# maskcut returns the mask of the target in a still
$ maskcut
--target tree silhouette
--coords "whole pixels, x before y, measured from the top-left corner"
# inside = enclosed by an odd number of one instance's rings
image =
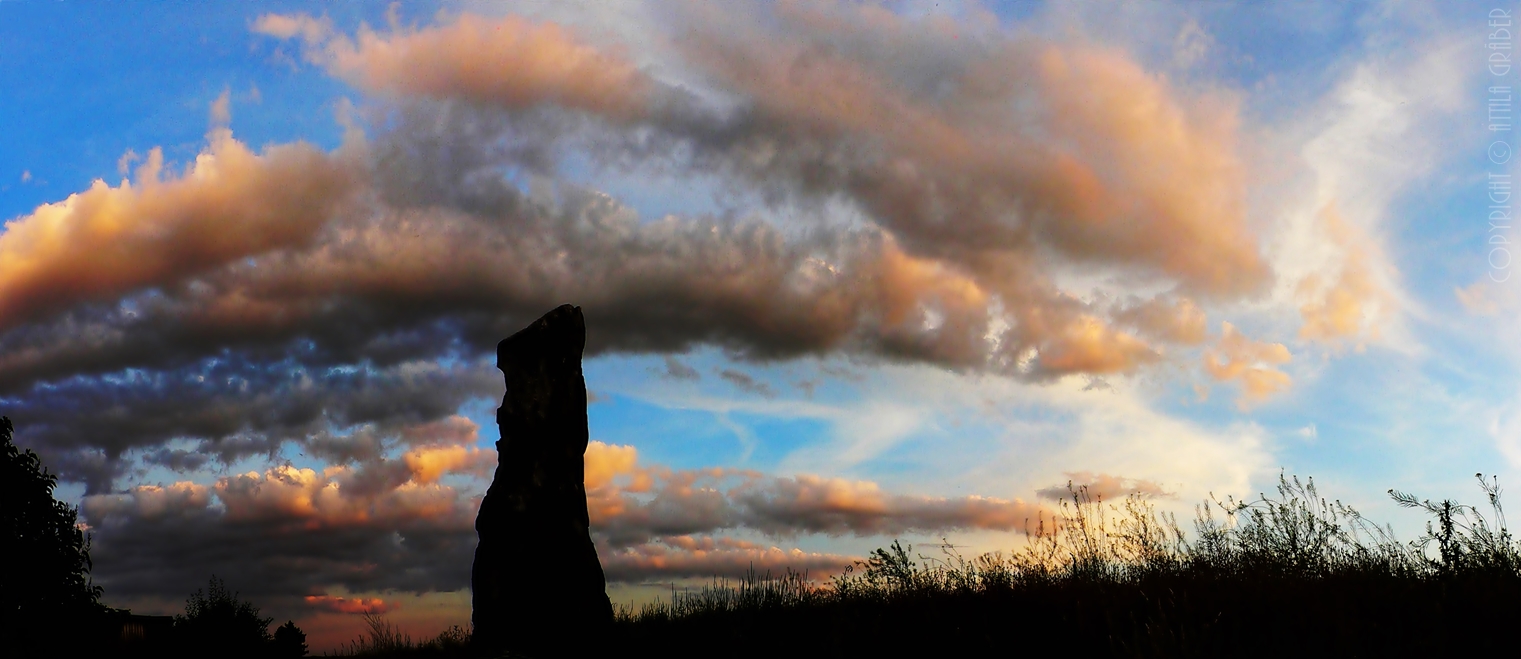
[[[212,575],[207,591],[198,590],[187,599],[185,614],[175,616],[175,632],[186,649],[222,657],[249,657],[267,655],[273,640],[267,629],[273,618],[259,617],[259,608],[248,602],[239,599],[237,593],[228,591],[224,583]]]
[[[293,622],[289,621],[277,629],[274,634],[274,655],[280,657],[305,657],[308,653],[308,648],[306,644],[306,636]]]
[[[0,571],[0,627],[8,638],[23,643],[47,638],[53,629],[78,623],[83,616],[103,611],[99,601],[101,590],[90,581],[89,539],[76,524],[78,509],[52,498],[58,478],[45,469],[39,456],[30,450],[21,451],[13,443],[13,425],[8,417],[0,417],[0,528],[0,555],[7,559]]]

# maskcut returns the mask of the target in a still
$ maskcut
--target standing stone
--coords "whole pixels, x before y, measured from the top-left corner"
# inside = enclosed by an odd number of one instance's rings
[[[612,622],[612,609],[605,591],[605,578],[589,533],[589,520],[584,481],[584,456],[588,443],[587,395],[581,364],[586,329],[580,308],[566,304],[557,308],[497,345],[497,366],[505,375],[506,393],[496,416],[502,438],[497,444],[499,462],[493,481],[480,507],[476,523],[479,540],[472,572],[474,640],[477,646],[488,650],[509,649],[567,657],[602,639]]]

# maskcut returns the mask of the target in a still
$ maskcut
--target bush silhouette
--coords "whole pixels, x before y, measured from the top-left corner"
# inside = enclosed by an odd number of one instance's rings
[[[273,656],[280,657],[305,657],[308,653],[308,648],[306,644],[306,635],[289,620],[276,630],[273,637]]]
[[[52,635],[50,630],[65,627],[79,628],[82,619],[104,611],[98,602],[102,591],[90,581],[89,540],[76,525],[77,509],[53,498],[58,478],[43,467],[39,456],[30,450],[20,451],[13,443],[13,426],[8,417],[0,417],[0,512],[0,556],[6,556],[6,566],[0,570],[0,633],[25,647]]]
[[[259,617],[259,608],[248,602],[239,599],[237,593],[229,591],[219,578],[212,576],[206,592],[198,590],[187,599],[186,613],[175,617],[175,634],[185,651],[213,654],[220,657],[251,657],[269,655],[274,640],[267,629],[273,618]]]

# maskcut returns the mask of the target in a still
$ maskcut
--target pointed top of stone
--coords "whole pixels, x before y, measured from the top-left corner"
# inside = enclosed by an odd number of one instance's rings
[[[497,346],[497,367],[513,362],[515,356],[525,354],[569,354],[579,359],[585,348],[585,323],[580,307],[569,304],[563,304],[547,313],[523,329],[503,340]]]

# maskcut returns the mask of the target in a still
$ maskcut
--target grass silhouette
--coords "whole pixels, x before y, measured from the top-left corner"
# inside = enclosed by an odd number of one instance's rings
[[[414,642],[410,635],[400,629],[381,613],[367,612],[362,614],[366,627],[366,634],[350,643],[338,653],[342,656],[393,657],[443,657],[470,656],[470,631],[459,626],[450,627],[431,640]]]
[[[749,576],[734,585],[720,580],[702,590],[618,613],[615,645],[621,653],[650,656],[675,647],[717,648],[725,656],[856,656],[1028,651],[1050,651],[1119,657],[1334,656],[1444,656],[1514,647],[1506,629],[1521,609],[1521,552],[1506,528],[1496,482],[1481,480],[1493,517],[1451,501],[1434,503],[1390,490],[1399,504],[1424,510],[1434,517],[1424,536],[1411,543],[1398,542],[1389,528],[1371,524],[1350,506],[1320,497],[1313,482],[1280,477],[1276,495],[1247,502],[1213,500],[1197,509],[1194,538],[1145,499],[1133,496],[1114,505],[1089,498],[1086,489],[1072,488],[1053,519],[1037,520],[1022,551],[963,558],[946,542],[938,558],[919,555],[895,541],[824,585],[797,574]]]

